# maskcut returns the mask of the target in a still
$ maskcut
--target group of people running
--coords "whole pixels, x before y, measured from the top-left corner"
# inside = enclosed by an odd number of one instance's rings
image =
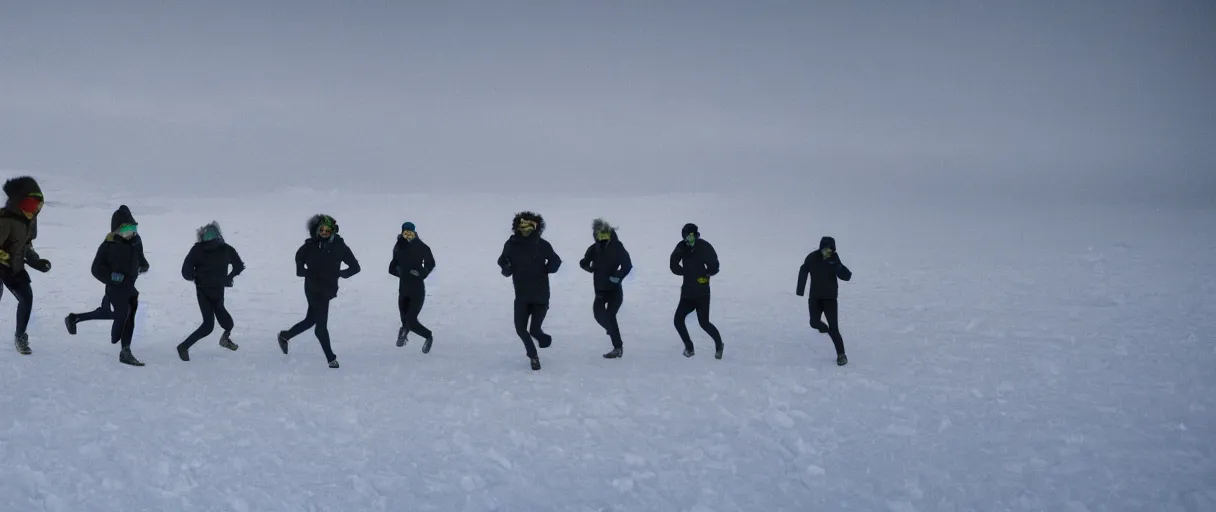
[[[112,214],[110,230],[97,250],[91,266],[91,274],[106,287],[101,305],[93,311],[68,314],[64,320],[69,333],[75,335],[79,321],[111,320],[111,342],[121,346],[119,360],[126,365],[144,366],[130,351],[140,294],[135,283],[149,268],[135,218],[125,204]],[[496,261],[504,277],[511,277],[514,289],[514,325],[533,370],[541,369],[537,348],[551,347],[553,337],[542,330],[550,299],[549,275],[557,272],[563,261],[544,237],[545,219],[538,213],[523,210],[512,218],[511,234]],[[317,214],[307,220],[308,237],[295,253],[296,275],[304,279],[307,311],[303,320],[276,335],[281,352],[288,354],[291,339],[313,328],[330,368],[340,367],[328,333],[329,304],[338,294],[339,282],[362,271],[358,260],[339,234],[338,222],[330,215]],[[19,354],[31,354],[26,330],[32,309],[33,293],[27,267],[46,273],[52,265],[32,247],[37,234],[37,217],[46,201],[35,178],[25,176],[7,180],[2,189],[8,198],[0,214],[0,280],[18,300],[15,346]],[[219,224],[213,221],[197,229],[196,242],[183,260],[182,278],[193,283],[204,322],[177,347],[179,358],[188,362],[191,346],[212,333],[216,322],[222,328],[219,346],[235,351],[240,347],[230,339],[234,323],[224,304],[225,291],[246,268],[237,250],[225,241]],[[686,324],[686,317],[695,312],[700,326],[713,340],[717,360],[723,357],[724,345],[719,331],[709,319],[711,279],[719,273],[719,260],[713,245],[701,238],[697,225],[688,222],[670,256],[670,271],[683,279],[674,319],[675,328],[683,343],[685,358],[696,354]],[[630,254],[618,237],[616,228],[602,218],[592,221],[593,240],[578,265],[593,276],[593,317],[611,339],[612,349],[602,357],[612,359],[623,357],[623,342],[616,315],[623,303],[623,282],[633,268]],[[426,296],[425,281],[436,266],[431,248],[419,238],[414,223],[403,222],[387,272],[399,279],[398,306],[401,323],[395,345],[404,347],[411,332],[423,338],[422,353],[430,353],[435,335],[418,321]],[[838,280],[850,281],[852,272],[841,262],[832,237],[822,237],[818,250],[807,255],[798,273],[796,295],[803,296],[810,281],[809,313],[811,327],[830,336],[836,349],[838,365],[848,364],[837,322]]]

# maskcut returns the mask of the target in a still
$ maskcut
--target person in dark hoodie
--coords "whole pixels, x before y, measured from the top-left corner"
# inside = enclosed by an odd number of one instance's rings
[[[224,305],[225,289],[233,286],[234,278],[242,273],[245,266],[237,251],[224,240],[219,224],[214,221],[199,228],[196,233],[196,242],[185,257],[182,268],[182,276],[185,280],[193,282],[196,288],[196,295],[204,322],[177,347],[178,356],[184,361],[189,361],[188,351],[197,342],[211,333],[217,320],[223,331],[219,341],[221,347],[234,351],[240,347],[229,339],[235,323]]]
[[[533,337],[538,343],[540,348],[548,348],[553,338],[541,329],[549,307],[550,294],[549,275],[558,272],[562,261],[549,242],[542,237],[546,225],[542,216],[534,212],[524,211],[516,214],[512,222],[512,234],[504,244],[502,252],[497,261],[503,276],[512,278],[515,296],[514,307],[514,323],[517,334],[524,344],[533,371],[541,368]]]
[[[615,228],[602,218],[598,218],[592,221],[592,233],[595,241],[588,248],[579,264],[582,269],[593,274],[593,284],[595,295],[593,306],[593,315],[598,324],[605,328],[614,348],[602,357],[611,359],[623,357],[623,343],[617,318],[617,314],[623,303],[623,291],[622,282],[632,270],[631,256],[619,239]]]
[[[672,273],[683,277],[681,289],[681,297],[674,316],[675,327],[685,347],[684,357],[692,357],[695,352],[686,324],[686,319],[689,314],[695,311],[700,326],[715,342],[715,359],[722,359],[724,346],[719,332],[709,319],[711,296],[710,279],[720,271],[718,256],[714,248],[708,241],[701,239],[698,228],[695,224],[689,223],[682,228],[683,240],[676,245],[670,257],[670,268]]]
[[[838,323],[838,280],[849,281],[852,275],[850,270],[842,263],[836,250],[834,237],[825,236],[821,238],[818,250],[807,255],[799,271],[796,294],[803,297],[809,275],[810,279],[810,295],[808,302],[811,326],[820,332],[828,334],[832,340],[837,354],[837,364],[842,366],[848,363]],[[826,317],[826,325],[821,321],[821,317]]]
[[[134,218],[128,215],[118,215],[112,224],[117,224],[100,245],[91,266],[91,273],[99,281],[105,285],[105,295],[112,309],[111,343],[121,343],[119,362],[135,366],[145,365],[133,356],[130,348],[137,314],[139,293],[136,284],[144,260],[142,246],[136,245],[133,241],[138,229]]]
[[[0,211],[0,280],[18,301],[14,337],[14,347],[21,355],[30,355],[27,330],[32,311],[33,300],[32,281],[26,267],[45,273],[51,269],[51,263],[41,257],[33,247],[33,242],[37,235],[37,217],[44,204],[44,197],[36,180],[31,177],[23,176],[10,179],[3,184],[3,191],[7,197],[5,205]],[[0,297],[4,289],[0,288]]]
[[[399,348],[405,346],[409,332],[414,332],[425,339],[422,349],[423,354],[429,353],[433,340],[433,333],[417,320],[423,306],[426,294],[425,280],[435,268],[435,261],[430,247],[418,237],[415,225],[411,222],[404,222],[401,227],[401,232],[394,247],[388,273],[399,278],[399,287],[398,308],[402,324],[399,330],[396,344]]]
[[[64,318],[68,333],[74,336],[77,332],[77,326],[79,322],[95,320],[113,320],[114,316],[112,305],[110,304],[108,296],[103,296],[100,306],[92,311],[83,313],[70,313]],[[120,205],[118,209],[112,214],[110,228],[111,232],[115,232],[125,219],[135,222],[133,215],[127,205]],[[147,273],[150,267],[144,254],[141,235],[137,232],[131,240],[131,244],[137,248],[140,258],[139,274]]]
[[[330,301],[336,297],[339,289],[338,279],[347,279],[359,273],[361,268],[353,253],[338,233],[339,225],[333,217],[323,214],[317,214],[308,219],[307,226],[310,236],[295,253],[296,275],[305,279],[305,295],[308,305],[306,317],[288,330],[279,332],[278,341],[281,351],[287,355],[289,341],[310,328],[315,328],[315,334],[327,359],[330,368],[339,368],[339,363],[331,348],[328,323]],[[346,269],[340,268],[343,263],[347,265]]]

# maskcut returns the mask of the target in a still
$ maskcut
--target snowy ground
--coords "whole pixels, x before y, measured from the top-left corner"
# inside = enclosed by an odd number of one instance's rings
[[[36,297],[29,358],[0,349],[0,510],[772,511],[1216,511],[1216,285],[1214,213],[1121,207],[1023,211],[994,208],[908,210],[844,203],[831,207],[707,196],[618,198],[432,197],[339,195],[301,191],[232,199],[141,199],[73,190],[51,183],[37,247],[56,265],[50,275],[34,274]],[[102,290],[86,269],[119,201],[130,205],[140,224],[153,270],[139,281],[144,303],[134,347],[147,368],[120,366],[105,323],[83,324],[77,337],[67,336],[62,317],[97,306]],[[553,307],[546,324],[556,343],[541,353],[544,370],[532,372],[511,326],[510,285],[494,264],[515,210],[539,210],[550,221],[547,236],[567,263],[554,279]],[[298,338],[289,357],[281,354],[272,338],[303,315],[302,287],[291,261],[310,213],[335,214],[365,271],[342,285],[330,323],[342,369],[330,370],[310,333]],[[197,345],[186,364],[172,350],[199,322],[193,290],[178,274],[196,227],[215,218],[250,266],[229,294],[239,352],[218,348],[215,335]],[[685,360],[670,321],[679,281],[667,271],[667,257],[684,222],[695,221],[721,254],[723,271],[715,283],[713,317],[727,341],[726,359],[713,360],[710,342],[689,318],[699,355]],[[627,356],[616,362],[599,358],[611,345],[590,314],[590,277],[575,264],[590,241],[589,222],[600,214],[617,224],[637,266],[621,314]],[[423,356],[418,341],[396,348],[395,282],[386,272],[394,237],[403,220],[413,220],[439,260],[422,320],[438,333],[434,351]],[[842,323],[851,365],[835,367],[830,341],[807,326],[805,300],[793,295],[797,266],[823,233],[834,235],[856,278],[842,286]],[[15,303],[8,294],[0,303],[0,322],[11,322]]]

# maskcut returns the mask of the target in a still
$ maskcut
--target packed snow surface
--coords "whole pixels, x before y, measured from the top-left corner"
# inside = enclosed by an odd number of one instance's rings
[[[620,198],[364,195],[297,190],[221,199],[145,198],[95,193],[50,183],[36,247],[55,264],[50,274],[33,273],[36,306],[30,332],[31,357],[0,349],[0,510],[665,511],[1216,511],[1216,270],[1214,212],[1129,207],[985,208],[980,205],[913,208],[854,203],[788,202],[699,195]],[[62,318],[97,307],[103,291],[87,270],[116,206],[126,203],[137,217],[152,269],[138,281],[143,300],[133,349],[147,367],[120,365],[105,322],[81,323],[78,336],[67,335]],[[553,279],[552,307],[545,325],[556,341],[540,353],[543,370],[532,372],[511,323],[511,286],[494,265],[515,210],[537,210],[548,220],[546,235],[566,263]],[[329,369],[311,331],[298,337],[285,357],[273,338],[304,315],[303,287],[291,262],[310,214],[331,213],[363,266],[332,304],[330,325],[341,369]],[[179,273],[198,226],[217,219],[249,267],[228,293],[239,352],[218,348],[218,331],[195,346],[186,364],[173,349],[200,321],[192,286]],[[726,339],[725,359],[713,360],[710,339],[688,318],[698,354],[686,359],[671,322],[680,282],[666,267],[684,222],[694,222],[719,251],[723,272],[714,280],[712,318]],[[622,360],[602,360],[611,343],[591,315],[591,276],[577,267],[598,215],[615,224],[635,263],[620,316],[626,351]],[[423,356],[419,338],[397,348],[396,281],[386,272],[394,239],[405,220],[413,221],[438,260],[421,320],[436,332],[435,350]],[[837,368],[830,339],[808,327],[806,300],[793,295],[798,266],[822,235],[834,235],[854,281],[841,284],[840,314],[850,365]],[[8,293],[0,303],[0,322],[12,322],[15,304]]]

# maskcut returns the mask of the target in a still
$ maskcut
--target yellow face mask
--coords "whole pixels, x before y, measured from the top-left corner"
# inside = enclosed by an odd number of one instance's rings
[[[528,236],[535,231],[537,226],[536,222],[524,219],[522,219],[519,224],[518,228],[521,234]]]
[[[413,231],[406,230],[402,232],[402,238],[403,238],[408,241],[413,241],[416,237],[416,233]]]
[[[611,240],[611,232],[597,232],[595,236],[597,241],[607,241]]]

